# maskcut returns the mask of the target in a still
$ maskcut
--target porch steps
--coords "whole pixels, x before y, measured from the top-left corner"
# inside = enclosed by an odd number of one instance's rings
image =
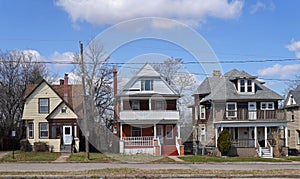
[[[61,153],[71,153],[71,145],[62,145],[61,148]]]
[[[261,157],[264,158],[273,158],[273,154],[271,153],[269,148],[262,148],[261,151],[262,149],[262,153]]]
[[[178,154],[177,149],[175,145],[163,145],[161,149],[163,157],[164,156],[178,156]]]

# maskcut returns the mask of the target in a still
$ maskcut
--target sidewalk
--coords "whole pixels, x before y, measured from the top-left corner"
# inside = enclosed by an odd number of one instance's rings
[[[11,151],[8,151],[4,152],[0,152],[0,158],[1,160],[4,156],[9,154],[10,152]]]
[[[52,162],[57,163],[67,162],[67,159],[70,157],[71,153],[63,153],[54,161]]]
[[[181,159],[180,160],[177,156],[167,156],[177,162],[186,162],[184,161]]]

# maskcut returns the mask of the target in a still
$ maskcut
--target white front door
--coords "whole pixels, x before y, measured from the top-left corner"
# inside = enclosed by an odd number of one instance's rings
[[[63,137],[64,145],[71,145],[72,143],[72,126],[63,126]]]
[[[164,137],[163,126],[161,125],[157,125],[157,136],[160,142],[160,144],[163,144],[164,142]]]
[[[248,119],[251,120],[256,120],[257,119],[256,102],[248,102]]]

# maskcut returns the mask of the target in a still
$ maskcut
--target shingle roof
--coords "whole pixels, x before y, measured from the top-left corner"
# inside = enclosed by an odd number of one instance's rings
[[[273,100],[277,100],[284,99],[280,95],[268,88],[263,85],[260,81],[256,80],[257,77],[248,74],[248,73],[234,69],[226,73],[222,76],[217,76],[207,77],[199,86],[194,94],[206,95],[205,96],[201,101],[216,100],[244,100],[248,99],[249,100],[261,100],[266,99]],[[256,91],[254,94],[244,94],[238,93],[235,85],[233,81],[237,79],[250,79],[254,80]]]
[[[291,93],[292,94],[295,101],[297,105],[300,105],[300,85],[299,85],[294,89],[296,90],[292,90]]]

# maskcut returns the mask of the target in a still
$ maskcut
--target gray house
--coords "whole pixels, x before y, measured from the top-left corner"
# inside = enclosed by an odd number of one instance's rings
[[[294,90],[290,90],[285,100],[284,105],[285,110],[286,108],[287,114],[287,120],[291,122],[288,123],[289,133],[288,138],[289,146],[289,150],[292,152],[299,153],[300,151],[300,85],[298,85]]]
[[[276,143],[275,140],[279,138],[282,146],[288,147],[287,134],[287,121],[283,110],[278,110],[278,101],[283,99],[281,96],[263,85],[265,84],[255,77],[245,72],[234,69],[222,75],[220,71],[214,71],[211,77],[207,77],[193,94],[194,98],[194,103],[192,107],[193,115],[193,143],[196,148],[202,147],[213,148],[217,146],[217,139],[220,132],[224,129],[229,129],[234,150],[236,155],[241,156],[252,156],[257,155],[261,157],[273,157],[273,149]]]

